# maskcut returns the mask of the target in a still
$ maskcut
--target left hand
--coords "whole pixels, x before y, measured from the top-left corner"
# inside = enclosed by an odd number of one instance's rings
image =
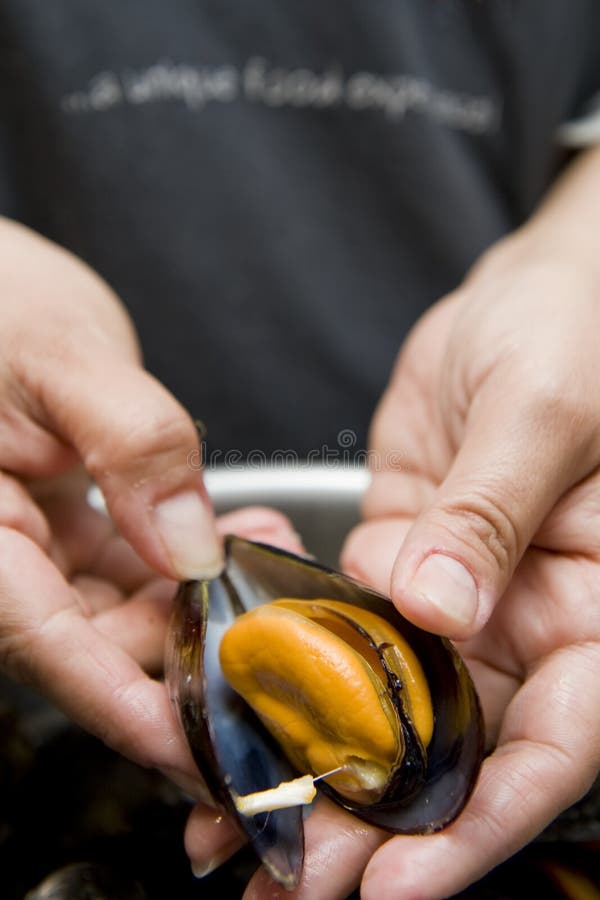
[[[374,476],[365,504],[366,521],[350,538],[343,558],[346,569],[389,594],[401,612],[420,626],[456,638],[480,691],[492,755],[484,763],[477,787],[463,814],[444,831],[434,836],[388,837],[322,802],[307,822],[307,855],[302,884],[290,897],[335,900],[346,897],[362,877],[362,898],[447,898],[470,884],[526,843],[589,788],[600,764],[600,502],[600,374],[597,349],[600,330],[600,291],[593,273],[562,260],[525,253],[520,238],[507,242],[485,260],[460,290],[429,311],[408,340],[375,420],[372,435]],[[258,874],[245,895],[246,900],[280,896],[263,871]]]
[[[54,703],[114,748],[118,748],[139,764],[158,766],[192,796],[207,795],[174,714],[165,685],[151,676],[162,675],[165,635],[177,582],[158,575],[132,548],[105,513],[92,508],[88,502],[89,478],[82,468],[57,477],[30,481],[26,487],[9,476],[0,473],[5,570],[0,621],[7,636],[0,640],[0,655],[9,673],[45,693]],[[246,538],[280,545],[298,553],[302,548],[286,517],[272,509],[249,507],[220,517],[216,522],[218,534],[236,533]],[[128,743],[119,742],[118,724],[128,716],[132,723],[127,733]],[[65,608],[44,619],[45,604],[64,602]],[[70,679],[52,678],[55,670],[71,672]],[[19,603],[11,604],[12,595],[21,597]]]

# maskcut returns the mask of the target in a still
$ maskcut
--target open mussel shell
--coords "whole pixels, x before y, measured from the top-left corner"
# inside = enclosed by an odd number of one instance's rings
[[[320,787],[340,805],[370,823],[397,833],[431,833],[444,827],[461,811],[473,787],[482,757],[483,727],[478,699],[466,667],[449,641],[418,629],[399,614],[389,600],[341,574],[281,550],[229,536],[225,545],[226,564],[222,575],[210,581],[184,583],[178,591],[167,645],[167,678],[170,691],[195,758],[216,801],[238,820],[264,864],[276,879],[290,889],[297,883],[302,866],[303,850],[302,812],[299,806],[248,817],[238,816],[233,797],[265,790],[307,773],[294,771],[275,742],[245,702],[232,690],[221,672],[219,649],[224,632],[240,615],[263,604],[283,597],[311,601],[327,599],[361,607],[389,621],[408,643],[421,663],[431,696],[434,720],[432,737],[425,751],[412,723],[403,696],[403,687],[395,673],[388,672],[388,690],[398,712],[405,753],[384,794],[376,803],[358,803],[343,797],[322,781]]]

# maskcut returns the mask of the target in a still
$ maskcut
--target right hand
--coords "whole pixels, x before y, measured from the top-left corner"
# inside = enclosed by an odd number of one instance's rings
[[[165,625],[176,580],[215,575],[221,567],[221,546],[199,472],[187,459],[198,459],[198,438],[193,422],[172,396],[142,368],[136,337],[126,313],[106,284],[82,263],[63,250],[18,225],[0,220],[0,281],[3,290],[0,317],[0,670],[39,689],[72,719],[139,764],[159,767],[190,791],[200,782],[163,686],[145,673],[161,671]],[[286,519],[266,510],[242,513],[225,523],[229,530],[294,546]],[[105,496],[110,518],[93,510],[86,501],[91,477]]]

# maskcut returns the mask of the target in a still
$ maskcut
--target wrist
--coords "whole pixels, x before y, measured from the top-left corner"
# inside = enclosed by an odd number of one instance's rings
[[[576,235],[568,228],[561,229],[557,223],[544,222],[533,219],[519,229],[496,243],[485,252],[465,278],[465,286],[479,288],[483,285],[505,281],[513,283],[521,276],[526,277],[527,281],[538,274],[546,284],[549,278],[554,277],[561,283],[564,279],[570,280],[572,290],[581,289],[600,293],[600,257],[597,242],[593,248],[591,241],[576,240]]]
[[[597,201],[600,194],[600,145],[579,154],[558,179],[539,208],[523,226],[488,250],[470,273],[469,280],[489,275],[496,276],[524,265],[527,270],[536,265],[548,270],[570,270],[596,289],[600,289],[600,255],[598,251],[598,235],[600,231],[600,207]]]

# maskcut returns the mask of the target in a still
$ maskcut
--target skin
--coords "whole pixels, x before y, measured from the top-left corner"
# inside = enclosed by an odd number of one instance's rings
[[[600,413],[596,335],[600,334],[597,187],[600,182],[600,152],[591,151],[580,158],[527,227],[489,252],[458,291],[435,306],[418,324],[402,353],[373,425],[374,478],[365,506],[366,522],[350,537],[343,560],[347,569],[391,594],[400,611],[419,624],[458,639],[482,694],[491,754],[467,809],[451,827],[437,836],[390,838],[321,801],[307,822],[307,856],[302,884],[287,898],[344,898],[362,880],[363,898],[443,898],[463,888],[524,844],[589,787],[600,763],[599,705],[598,500]],[[16,301],[2,312],[3,361],[0,374],[3,519],[0,577],[0,667],[41,687],[74,719],[135,760],[165,769],[191,791],[202,789],[173,721],[164,688],[144,674],[158,663],[151,636],[164,631],[164,602],[143,565],[168,577],[208,573],[218,565],[206,518],[188,498],[191,493],[205,503],[199,476],[184,461],[196,444],[191,421],[170,396],[141,370],[132,330],[116,300],[97,278],[65,253],[8,224],[2,237],[4,283]],[[240,844],[233,828],[218,812],[200,804],[190,818],[185,845],[198,875],[223,862]],[[179,496],[206,544],[195,561],[178,524],[165,536],[171,516],[156,515],[162,500]],[[80,465],[101,484],[120,537],[90,515],[82,500]],[[237,530],[295,545],[288,525],[264,512],[262,527],[253,519]],[[281,897],[283,892],[260,870],[245,892],[247,898]],[[421,563],[443,563],[424,577]]]

